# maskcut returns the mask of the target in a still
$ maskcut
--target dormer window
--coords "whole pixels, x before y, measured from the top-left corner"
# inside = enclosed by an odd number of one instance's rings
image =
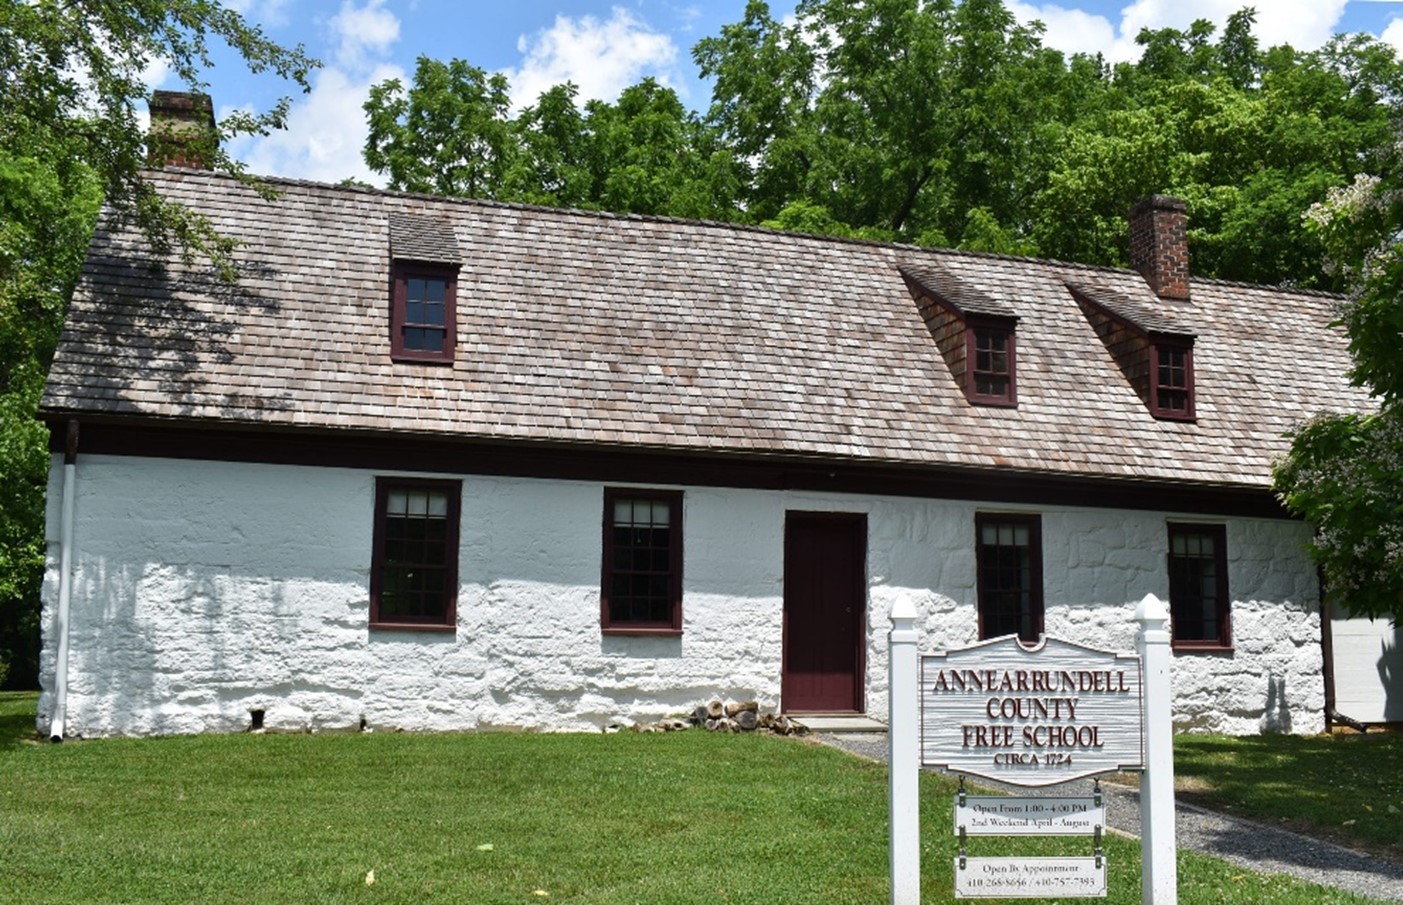
[[[1012,308],[939,264],[927,262],[921,264],[905,265],[900,268],[939,351],[968,401],[976,405],[1014,407],[1017,403],[1016,358],[1015,332],[1017,317]]]
[[[456,337],[456,301],[457,279],[461,257],[454,228],[448,221],[419,211],[390,214],[388,225],[390,244],[390,354],[394,361],[444,363],[453,362]]]
[[[971,402],[994,405],[1012,405],[1016,404],[1015,385],[1015,344],[1013,322],[988,318],[970,317],[966,321],[967,365],[968,372],[966,390]]]
[[[1195,421],[1193,351],[1195,335],[1182,319],[1192,315],[1192,306],[1186,302],[1174,302],[1156,298],[1146,300],[1097,282],[1079,281],[1066,283],[1093,328],[1153,417],[1160,420]]]
[[[1193,394],[1192,339],[1154,337],[1151,346],[1151,355],[1153,360],[1150,405],[1152,414],[1157,418],[1183,420],[1192,420],[1194,416]]]
[[[455,303],[457,266],[395,262],[393,268],[393,286],[391,355],[394,360],[409,361],[452,362],[455,339]]]

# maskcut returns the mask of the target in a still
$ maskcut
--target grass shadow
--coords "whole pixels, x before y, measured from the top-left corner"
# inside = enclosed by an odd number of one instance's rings
[[[38,691],[2,691],[0,695],[0,750],[5,750],[40,741],[35,725],[37,711]]]
[[[1299,736],[1273,735],[1240,738],[1188,735],[1177,738],[1175,773],[1183,799],[1373,852],[1403,862],[1403,734]]]

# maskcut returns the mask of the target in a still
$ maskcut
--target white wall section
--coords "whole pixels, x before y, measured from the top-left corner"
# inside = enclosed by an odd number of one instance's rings
[[[1334,659],[1334,675],[1336,691],[1335,709],[1344,716],[1363,722],[1403,722],[1403,626],[1395,625],[1388,620],[1352,616],[1336,607],[1331,619]]]
[[[715,695],[780,706],[784,523],[786,510],[863,512],[868,515],[867,711],[886,712],[886,637],[891,607],[900,599],[916,605],[924,650],[968,644],[976,635],[974,513],[1011,508],[966,502],[710,488],[684,488],[684,632],[680,638],[601,636],[599,625],[602,483],[463,476],[457,632],[370,631],[368,599],[375,471],[87,455],[78,494],[66,732],[84,737],[244,730],[258,708],[268,729],[290,731],[353,728],[431,730],[510,726],[572,731],[677,713]],[[1324,707],[1315,570],[1304,553],[1307,528],[1285,520],[1219,519],[1226,522],[1234,652],[1178,654],[1174,659],[1175,723],[1182,728],[1240,733],[1320,731]],[[1041,513],[1047,632],[1094,647],[1132,651],[1135,603],[1148,593],[1167,598],[1166,522],[1191,520],[1179,514],[1060,507],[1020,508]],[[51,543],[45,598],[41,715],[49,713],[53,693],[57,544]],[[50,499],[59,497],[61,457],[51,473]],[[57,506],[50,505],[50,539],[56,533]]]

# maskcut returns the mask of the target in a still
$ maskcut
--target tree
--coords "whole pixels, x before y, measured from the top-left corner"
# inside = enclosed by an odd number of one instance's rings
[[[1047,179],[1032,200],[1034,239],[1044,255],[1092,263],[1124,265],[1123,213],[1135,199],[1155,191],[1176,195],[1188,201],[1194,269],[1197,274],[1270,284],[1288,282],[1308,287],[1338,289],[1345,285],[1322,267],[1325,250],[1318,235],[1305,228],[1302,214],[1331,190],[1370,170],[1392,135],[1391,97],[1397,97],[1403,71],[1390,48],[1366,37],[1337,38],[1318,51],[1302,53],[1284,45],[1261,52],[1250,32],[1252,17],[1248,10],[1234,15],[1216,44],[1211,23],[1199,21],[1186,32],[1170,29],[1140,34],[1145,54],[1137,64],[1121,64],[1103,94],[1081,92],[1082,113],[1055,137]]]
[[[803,0],[793,25],[775,21],[763,2],[753,0],[743,21],[698,44],[693,53],[704,74],[717,80],[709,116],[738,160],[750,161],[752,177],[742,194],[749,209],[765,220],[801,200],[808,211],[825,210],[835,227],[888,239],[958,244],[972,222],[980,243],[995,233],[1025,232],[1027,200],[1041,170],[1040,126],[1062,109],[1041,101],[1068,77],[1062,55],[1042,47],[1036,30],[1020,26],[999,0],[874,0]]]
[[[364,157],[371,168],[389,176],[390,188],[423,192],[636,213],[725,220],[737,218],[738,167],[729,151],[718,144],[707,127],[686,110],[674,91],[649,78],[625,89],[615,103],[591,99],[582,110],[576,105],[577,87],[568,83],[550,88],[516,117],[511,116],[508,80],[456,59],[445,63],[421,57],[410,88],[393,79],[374,86],[364,107],[370,126]]]
[[[777,23],[762,0],[749,0],[742,22],[723,26],[719,36],[701,39],[692,52],[703,76],[716,78],[708,121],[719,130],[718,140],[730,149],[736,160],[751,162],[741,167],[740,199],[754,218],[763,222],[777,217],[790,202],[802,198],[808,174],[818,153],[812,107],[817,75],[815,49],[806,41],[800,26]]]
[[[708,129],[686,110],[674,91],[649,78],[624,90],[615,104],[592,100],[586,107],[586,143],[592,184],[589,206],[620,212],[669,215],[697,219],[732,220],[737,216],[735,199],[739,184],[730,154],[708,138]]]
[[[373,86],[364,105],[370,126],[363,156],[368,166],[389,176],[389,186],[397,190],[490,198],[501,197],[517,148],[517,139],[509,118],[509,87],[507,79],[456,59],[445,63],[421,56],[418,60],[412,86],[407,91],[397,78]]]
[[[396,186],[546,204],[770,224],[828,234],[1044,256],[1109,266],[1126,264],[1125,211],[1140,196],[1176,194],[1189,203],[1191,250],[1198,275],[1331,289],[1344,285],[1321,267],[1322,241],[1301,223],[1305,209],[1370,166],[1391,133],[1390,101],[1399,95],[1403,70],[1388,46],[1364,37],[1339,38],[1315,53],[1259,45],[1250,8],[1231,15],[1220,36],[1211,22],[1141,33],[1142,60],[1110,68],[1100,57],[1063,55],[1042,45],[1040,25],[1021,26],[1000,0],[801,0],[792,19],[776,20],[764,0],[750,0],[741,20],[698,42],[693,57],[715,90],[704,121],[688,113],[671,90],[645,79],[615,100],[577,105],[573,85],[554,86],[514,119],[506,104],[505,82],[461,63],[422,62],[413,87],[379,85],[366,108],[373,128],[366,159]],[[475,156],[494,163],[466,188],[449,170]],[[469,72],[462,85],[430,73]]]
[[[549,88],[541,94],[536,104],[523,110],[516,122],[521,151],[506,178],[507,196],[529,203],[569,207],[582,207],[590,202],[592,175],[590,171],[588,141],[584,116],[576,104],[578,88],[569,82]]]
[[[44,563],[44,485],[48,470],[47,432],[34,416],[66,302],[81,263],[100,198],[96,179],[85,170],[64,181],[48,158],[0,156],[0,686],[11,673],[16,685],[28,686],[37,674],[38,646],[38,590]]]
[[[193,91],[206,87],[200,73],[211,66],[209,47],[211,39],[222,40],[240,54],[253,72],[271,71],[308,91],[307,75],[318,63],[298,48],[284,49],[216,0],[129,0],[123,3],[70,3],[42,0],[0,5],[0,149],[16,157],[35,146],[59,147],[97,174],[106,204],[119,216],[136,220],[159,250],[177,248],[220,256],[228,250],[208,224],[187,210],[158,197],[143,176],[146,138],[137,117],[149,94],[142,78],[147,66],[164,64]],[[285,98],[265,113],[231,112],[220,122],[206,149],[210,168],[247,177],[241,164],[223,150],[229,139],[242,134],[265,134],[284,125],[289,101]]]
[[[209,66],[208,41],[219,38],[239,52],[254,71],[270,70],[307,88],[306,75],[315,63],[299,49],[285,50],[214,0],[131,0],[125,3],[70,3],[40,0],[0,4],[0,671],[10,687],[31,687],[37,678],[39,590],[43,566],[43,500],[48,468],[47,431],[35,418],[44,378],[101,199],[118,218],[139,224],[157,250],[207,255],[227,275],[231,246],[200,217],[159,197],[145,179],[146,137],[137,116],[149,93],[141,78],[147,66],[162,62],[192,89],[203,88],[199,73]],[[218,140],[249,132],[262,134],[283,124],[286,100],[265,113],[229,115],[219,126]],[[250,179],[212,137],[205,154],[212,167]]]
[[[1394,160],[1380,175],[1357,178],[1350,186],[1333,190],[1326,201],[1311,208],[1309,222],[1331,253],[1333,263],[1349,280],[1354,290],[1339,312],[1354,363],[1349,377],[1355,385],[1368,388],[1381,406],[1372,414],[1318,414],[1293,434],[1290,452],[1274,469],[1274,487],[1288,509],[1317,528],[1311,551],[1324,572],[1328,592],[1354,614],[1400,621],[1403,617],[1403,350],[1398,341],[1403,332],[1403,171]]]

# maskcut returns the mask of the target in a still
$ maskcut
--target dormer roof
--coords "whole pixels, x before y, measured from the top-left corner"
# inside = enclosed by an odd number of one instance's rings
[[[1113,288],[1093,278],[1070,278],[1065,284],[1083,305],[1091,305],[1137,329],[1146,334],[1162,334],[1193,338],[1199,332],[1193,325],[1196,308],[1188,301],[1174,302],[1158,298],[1146,288]]]
[[[410,212],[391,212],[388,216],[391,255],[396,259],[433,263],[452,264],[461,263],[462,256],[458,240],[451,222],[445,218]]]
[[[914,290],[923,292],[943,303],[961,316],[979,316],[1016,319],[1018,315],[1015,307],[1008,299],[999,297],[994,291],[986,290],[967,277],[962,277],[944,267],[939,261],[927,260],[916,262],[906,262],[899,265],[899,271]]]

